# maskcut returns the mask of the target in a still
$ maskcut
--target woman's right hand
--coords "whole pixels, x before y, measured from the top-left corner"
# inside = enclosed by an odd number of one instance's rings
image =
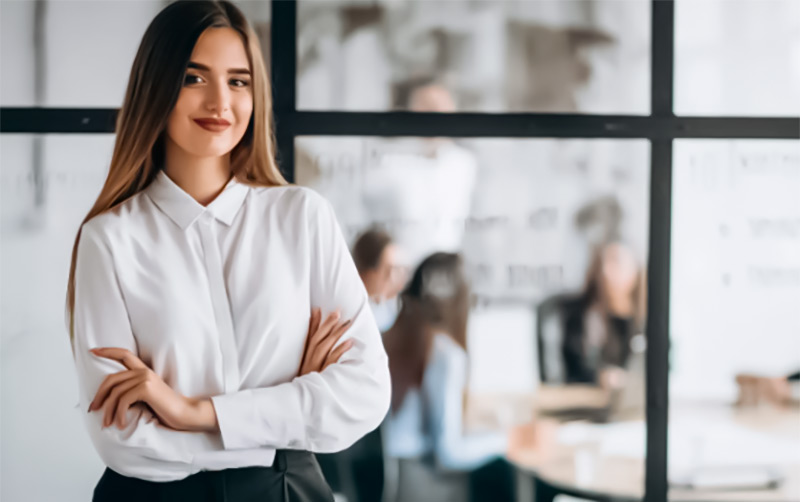
[[[508,442],[508,448],[506,454],[509,458],[517,460],[527,458],[530,460],[543,461],[552,451],[552,446],[555,440],[558,426],[555,421],[548,419],[537,419],[530,422],[513,426],[509,431]]]
[[[338,341],[351,325],[351,321],[339,323],[340,315],[338,310],[331,313],[323,323],[321,319],[321,309],[313,308],[311,314],[308,334],[298,377],[313,372],[321,372],[328,366],[338,361],[341,356],[352,347],[353,343],[352,339],[341,343],[338,347],[334,348]]]

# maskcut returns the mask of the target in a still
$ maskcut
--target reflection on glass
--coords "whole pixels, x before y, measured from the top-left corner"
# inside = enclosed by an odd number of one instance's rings
[[[12,106],[119,107],[123,100],[132,62],[142,37],[150,22],[166,3],[161,0],[146,0],[111,2],[97,2],[78,0],[61,0],[53,2],[31,1],[3,1],[2,30],[2,60],[0,105]],[[265,57],[269,57],[269,30],[271,3],[252,0],[233,1],[240,7],[258,34]]]
[[[650,3],[612,0],[534,1],[464,1],[438,0],[421,2],[301,0],[298,5],[298,109],[383,111],[393,109],[414,110],[413,89],[432,83],[446,87],[453,93],[455,110],[490,112],[515,111],[645,114],[649,113],[650,33]]]
[[[787,140],[743,141],[715,140],[678,140],[675,145],[674,166],[671,285],[671,342],[669,470],[673,501],[698,498],[690,486],[699,486],[732,497],[732,489],[747,489],[747,494],[738,494],[736,500],[797,500],[800,496],[800,388],[787,377],[800,370],[800,322],[797,314],[800,280],[800,142]]]
[[[766,2],[755,0],[702,0],[678,0],[675,7],[675,112],[680,115],[789,116],[800,116],[800,2],[793,0],[773,0]]]
[[[333,137],[301,137],[296,140],[297,181],[322,193],[331,202],[358,264],[363,253],[359,243],[367,231],[390,235],[394,248],[389,256],[376,260],[375,274],[402,267],[407,284],[399,288],[401,300],[385,336],[390,355],[416,346],[408,323],[419,322],[446,306],[456,273],[425,274],[431,264],[425,260],[437,252],[460,252],[472,299],[468,314],[465,344],[461,348],[436,341],[424,370],[432,375],[446,374],[437,362],[465,356],[470,362],[464,387],[464,431],[494,431],[479,449],[462,437],[460,453],[430,450],[443,464],[472,469],[503,453],[519,464],[531,466],[542,459],[542,453],[511,446],[504,452],[497,445],[506,440],[518,446],[520,425],[529,422],[534,412],[561,421],[582,418],[615,424],[562,424],[547,433],[550,461],[539,466],[551,480],[620,495],[640,496],[643,491],[644,423],[644,299],[649,187],[649,144],[642,140],[554,140]],[[410,428],[413,405],[399,402],[393,419]],[[440,386],[437,391],[404,392],[411,400],[433,394],[438,401],[448,401]],[[387,424],[389,441],[397,437],[394,422]],[[362,273],[368,291],[381,289]],[[444,429],[462,431],[461,426],[448,421]],[[396,371],[412,367],[407,356]],[[614,447],[619,438],[625,441],[626,448]],[[446,323],[431,331],[447,332]],[[408,451],[392,450],[401,459]],[[433,306],[413,308],[436,299]],[[431,481],[419,472],[414,479]],[[450,335],[458,342],[458,329]]]

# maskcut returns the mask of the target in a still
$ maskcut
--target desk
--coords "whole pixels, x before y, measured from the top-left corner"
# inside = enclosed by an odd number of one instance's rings
[[[542,385],[535,394],[507,393],[471,393],[467,399],[464,427],[468,431],[491,429],[504,429],[515,423],[522,423],[528,421],[535,415],[556,415],[566,410],[575,410],[598,411],[607,409],[610,401],[610,393],[594,386],[582,385]]]
[[[587,425],[563,424],[558,426],[556,437],[566,441],[555,440],[544,447],[546,451],[527,454],[508,460],[531,479],[538,479],[565,493],[588,498],[631,500],[641,500],[644,494],[644,422],[640,420],[604,425]],[[724,427],[737,427],[760,433],[800,451],[800,408],[738,409],[730,406],[689,403],[672,403],[670,408],[673,439],[680,439],[681,424],[687,421],[707,427],[710,434]],[[785,463],[780,464],[787,478],[778,489],[753,491],[708,491],[671,489],[669,495],[671,501],[745,502],[800,501],[800,455]],[[617,444],[631,441],[637,444]]]

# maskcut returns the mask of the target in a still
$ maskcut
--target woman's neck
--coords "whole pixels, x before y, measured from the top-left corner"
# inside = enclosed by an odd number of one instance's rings
[[[230,154],[219,157],[197,157],[190,154],[168,139],[165,154],[165,171],[171,180],[203,206],[210,204],[222,191],[232,176],[230,165]]]
[[[634,304],[632,298],[628,295],[609,295],[606,304],[609,313],[615,316],[625,318],[632,317],[634,313]]]

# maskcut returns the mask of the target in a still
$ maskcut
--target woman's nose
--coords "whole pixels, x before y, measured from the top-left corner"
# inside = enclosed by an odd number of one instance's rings
[[[230,105],[230,91],[226,85],[218,84],[213,84],[208,87],[208,93],[206,99],[206,106],[209,111],[221,115],[229,109]]]

